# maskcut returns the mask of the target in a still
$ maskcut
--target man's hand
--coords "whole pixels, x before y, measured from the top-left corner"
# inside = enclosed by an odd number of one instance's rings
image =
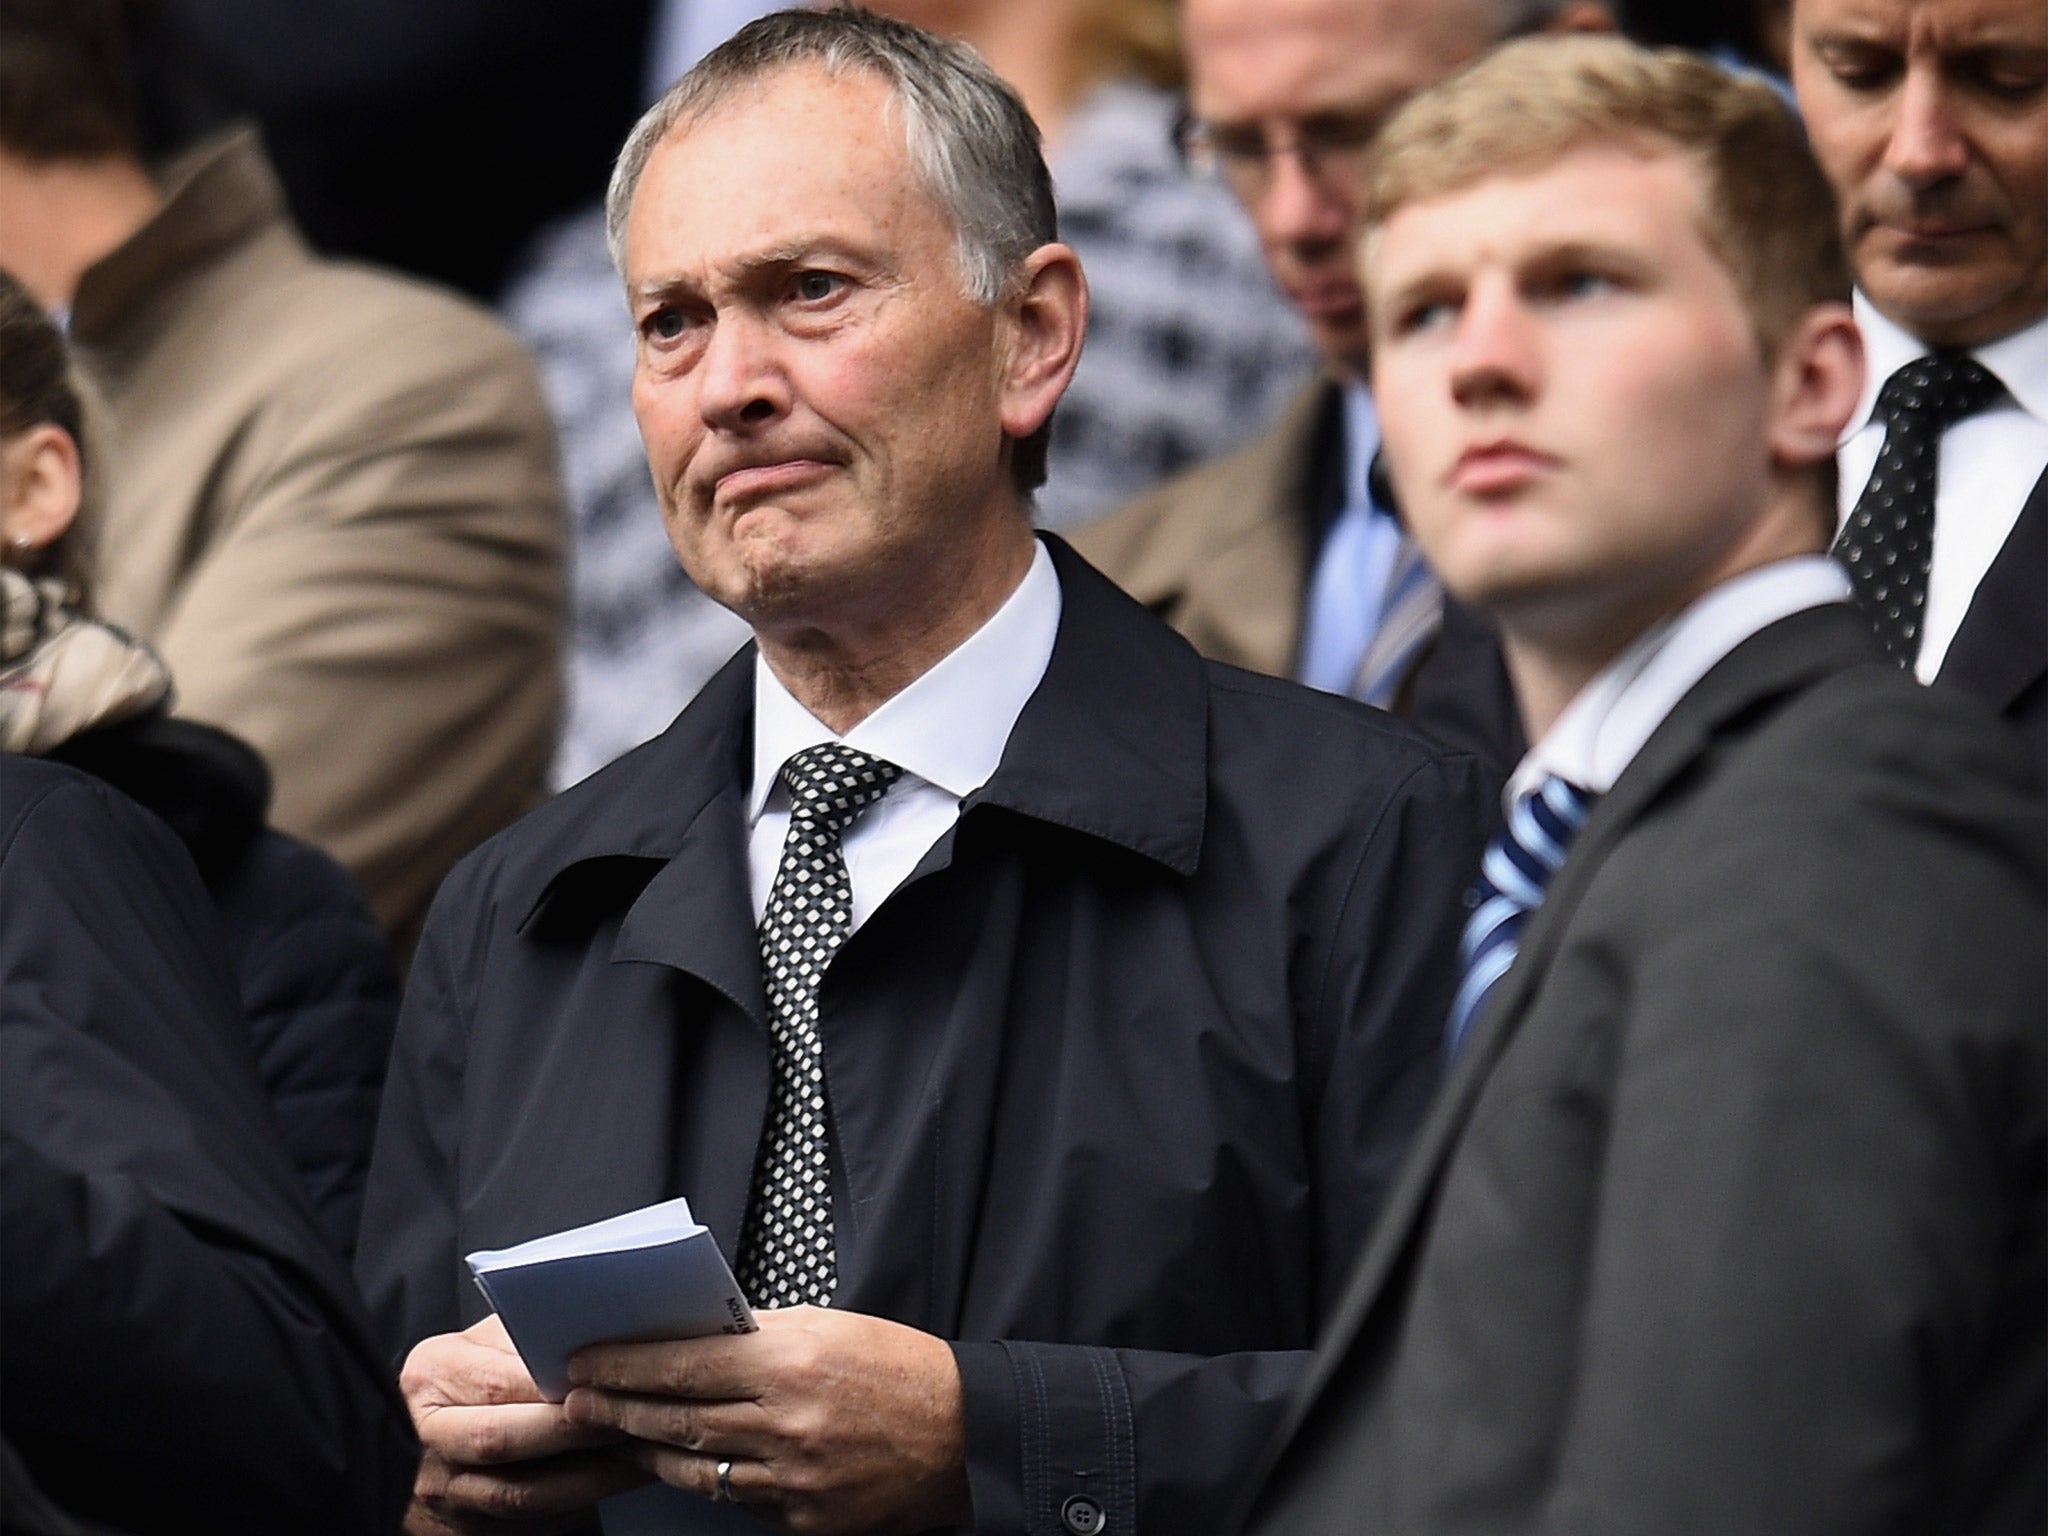
[[[951,1350],[941,1339],[866,1315],[798,1307],[761,1313],[759,1334],[667,1342],[595,1346],[580,1352],[570,1366],[574,1389],[565,1405],[576,1424],[607,1427],[635,1436],[642,1464],[674,1486],[708,1497],[719,1497],[717,1465],[730,1461],[729,1492],[753,1514],[808,1536],[909,1532],[971,1521],[960,1380]]]
[[[648,1476],[623,1449],[618,1431],[570,1422],[562,1407],[544,1401],[495,1314],[461,1333],[426,1338],[410,1352],[399,1381],[425,1451],[405,1529],[412,1536],[446,1536],[514,1529],[527,1536],[569,1529],[587,1521],[590,1507],[603,1496],[646,1483]]]

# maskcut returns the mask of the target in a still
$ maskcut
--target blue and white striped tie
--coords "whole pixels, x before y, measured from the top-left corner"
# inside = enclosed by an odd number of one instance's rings
[[[1518,948],[1520,931],[1529,913],[1540,904],[1551,879],[1564,862],[1570,843],[1588,816],[1595,797],[1554,775],[1514,801],[1503,830],[1488,844],[1471,900],[1473,908],[1460,942],[1462,979],[1451,1008],[1445,1041],[1447,1055],[1454,1055],[1493,987],[1511,966]]]

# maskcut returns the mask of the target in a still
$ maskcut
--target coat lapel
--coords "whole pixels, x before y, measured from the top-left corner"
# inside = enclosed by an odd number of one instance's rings
[[[1075,536],[1076,549],[1101,565],[1129,595],[1169,620],[1202,654],[1272,675],[1288,676],[1294,664],[1310,550],[1317,530],[1340,486],[1342,414],[1338,384],[1322,377],[1300,391],[1264,436],[1235,452],[1187,473]]]
[[[2048,603],[2044,603],[2043,584],[2048,578],[2048,470],[2044,472],[2032,490],[2011,533],[1979,585],[1939,671],[1938,681],[1958,688],[2003,713],[2048,671]]]
[[[720,993],[765,1030],[767,1011],[758,936],[745,879],[750,864],[743,799],[736,783],[707,803],[692,822],[674,856],[656,872],[626,914],[610,957],[614,963],[653,962],[693,975]]]
[[[1301,613],[1315,529],[1322,517],[1333,463],[1341,464],[1341,410],[1338,386],[1324,379],[1299,396],[1271,432],[1205,483],[1206,504],[1184,522],[1202,530],[1206,548],[1189,557],[1176,625],[1204,654],[1228,658],[1272,675],[1291,676],[1300,640]]]
[[[1738,646],[1680,701],[1614,786],[1597,804],[1528,925],[1515,963],[1474,1022],[1435,1104],[1412,1144],[1383,1212],[1319,1344],[1314,1362],[1294,1400],[1280,1440],[1289,1441],[1378,1308],[1396,1299],[1391,1281],[1422,1238],[1441,1178],[1485,1085],[1513,1039],[1585,893],[1619,841],[1735,720],[1824,674],[1876,659],[1873,644],[1859,617],[1843,605],[1831,604],[1780,620]]]
[[[537,812],[533,824],[555,815],[559,823],[530,839],[530,851],[511,875],[511,889],[523,908],[522,931],[558,904],[572,911],[616,901],[628,905],[609,959],[616,963],[657,963],[695,976],[728,998],[759,1025],[767,1011],[749,893],[744,798],[751,749],[754,648],[747,645],[709,682],[668,731]]]

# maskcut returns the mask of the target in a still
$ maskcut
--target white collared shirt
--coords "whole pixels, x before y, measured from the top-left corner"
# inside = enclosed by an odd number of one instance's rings
[[[2048,465],[2048,317],[2029,327],[1970,353],[2005,385],[2008,395],[1992,407],[1947,429],[1938,447],[1934,543],[1922,643],[1914,672],[1924,682],[1934,678],[1965,616],[1976,589],[2009,536],[2029,493]],[[1863,396],[1839,449],[1840,515],[1845,521],[1870,476],[1884,439],[1884,422],[1873,413],[1882,384],[1899,368],[1931,350],[1885,317],[1858,291],[1854,297],[1856,317],[1865,339],[1868,369]]]
[[[764,914],[790,822],[788,793],[778,774],[789,757],[811,746],[838,741],[893,763],[905,770],[888,792],[853,823],[842,842],[852,888],[852,923],[857,929],[958,819],[961,801],[994,775],[1023,706],[1042,680],[1051,656],[1061,611],[1060,587],[1047,549],[1038,543],[1030,569],[1011,596],[973,635],[840,738],[796,700],[757,654],[753,770],[748,804],[750,888],[757,925]]]
[[[1645,632],[1580,691],[1518,767],[1503,796],[1507,806],[1552,773],[1593,794],[1607,793],[1684,695],[1737,646],[1772,623],[1808,608],[1849,600],[1851,589],[1846,572],[1827,556],[1809,555],[1778,561],[1744,573],[1712,589],[1673,618]]]

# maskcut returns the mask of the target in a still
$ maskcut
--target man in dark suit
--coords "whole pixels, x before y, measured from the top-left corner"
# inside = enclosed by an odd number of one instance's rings
[[[1051,187],[1023,106],[970,52],[866,11],[780,12],[715,51],[651,111],[622,153],[609,210],[638,340],[634,403],[672,542],[697,585],[747,618],[756,638],[664,733],[465,860],[438,898],[403,1014],[366,1200],[358,1270],[395,1351],[427,1449],[413,1529],[491,1529],[495,1514],[566,1515],[654,1475],[663,1530],[754,1528],[755,1519],[811,1530],[1212,1530],[1251,1471],[1438,1073],[1437,1025],[1455,977],[1458,884],[1481,843],[1491,792],[1477,766],[1350,702],[1210,664],[1029,521],[1046,423],[1078,357],[1087,303],[1077,259],[1055,239]],[[544,1403],[460,1257],[679,1195],[690,1199],[763,1313],[758,1335],[587,1350],[566,1404]]]
[[[1826,190],[1792,117],[1766,89],[1690,57],[1591,40],[1518,45],[1412,103],[1386,130],[1367,197],[1364,248],[1378,391],[1396,480],[1416,533],[1450,587],[1495,615],[1532,741],[1465,929],[1466,978],[1446,1029],[1453,1065],[1295,1404],[1249,1525],[1260,1536],[1344,1533],[2039,1532],[2048,1506],[2048,1351],[2044,1351],[2044,887],[2042,806],[2023,753],[1974,700],[1916,686],[1883,660],[1828,559],[1834,443],[1861,387],[1860,347]]]
[[[1922,679],[1956,686],[1987,703],[2022,730],[2039,763],[2048,768],[2048,9],[2036,0],[1799,0],[1794,9],[1793,73],[1802,112],[1838,201],[1871,368],[1840,453],[1842,531],[1836,546],[1895,659]]]

